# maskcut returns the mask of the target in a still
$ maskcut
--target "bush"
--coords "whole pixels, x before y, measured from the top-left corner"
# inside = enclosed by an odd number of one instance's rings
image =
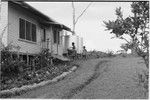
[[[114,57],[115,56],[113,51],[107,51],[106,55],[108,56],[106,57]]]
[[[51,60],[53,59],[51,55],[51,53],[49,53],[49,49],[43,49],[36,57],[34,60],[35,60],[35,68],[36,70],[40,69],[44,67],[48,67],[48,66],[52,65]]]
[[[3,76],[8,76],[9,77],[18,75],[22,70],[20,69],[23,68],[27,65],[22,61],[18,59],[19,58],[13,59],[11,56],[11,52],[10,52],[8,47],[7,47],[3,48],[3,50],[1,52],[1,73],[0,71],[2,77]]]
[[[125,53],[121,54],[122,57],[127,57],[127,54],[123,54]]]

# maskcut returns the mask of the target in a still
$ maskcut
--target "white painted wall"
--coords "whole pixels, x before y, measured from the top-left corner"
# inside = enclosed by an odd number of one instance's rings
[[[40,27],[39,23],[37,22],[33,16],[34,15],[30,13],[22,8],[15,5],[11,3],[11,5],[9,2],[8,13],[8,20],[9,24],[8,31],[8,43],[12,43],[12,44],[17,46],[17,45],[21,47],[20,52],[27,53],[27,52],[30,53],[36,53],[40,52],[41,48],[41,32],[43,31]],[[37,38],[36,36],[37,41],[36,43],[32,43],[31,41],[31,43],[23,41],[22,42],[19,38],[19,18],[21,18],[29,21],[35,24],[36,26],[37,31],[36,29]]]
[[[58,44],[54,43],[53,39],[52,38],[52,42],[53,46],[52,44],[52,50],[54,51],[51,51],[55,54],[62,55],[63,53],[63,41],[62,43],[63,38],[62,40],[63,35],[63,31],[60,31],[60,38],[59,36],[60,40],[60,44]],[[53,37],[53,33],[52,36]]]
[[[69,35],[64,35],[63,38],[62,42],[63,40],[63,53],[67,53],[67,49],[69,48]]]
[[[66,53],[68,48],[72,49],[71,48],[72,46],[72,42],[76,43],[75,44],[75,48],[76,46],[77,53],[82,53],[83,49],[83,38],[78,36],[79,35],[70,35],[66,34],[68,35],[64,35],[63,42],[63,52]]]
[[[23,53],[27,53],[34,54],[39,53],[42,49],[43,48],[47,48],[47,42],[43,43],[42,41],[43,31],[43,27],[42,29],[35,15],[26,10],[21,7],[14,5],[16,4],[5,2],[6,3],[2,4],[3,6],[1,10],[2,14],[1,15],[1,26],[6,26],[8,22],[8,26],[9,25],[6,29],[5,33],[3,37],[3,41],[5,45],[8,45],[10,43],[15,46],[20,46],[21,48],[19,52]],[[33,22],[36,26],[37,39],[36,37],[37,42],[36,43],[27,41],[23,41],[20,39],[19,38],[19,18],[21,18],[31,22],[32,24]],[[62,55],[63,51],[62,40],[62,36],[63,31],[61,31],[60,36],[60,44],[58,46],[58,53],[57,50],[57,44],[54,44],[53,39],[53,35],[52,26],[50,26],[46,28],[46,39],[50,38],[49,39],[49,47],[51,53],[51,51],[55,54],[57,54]],[[12,50],[13,51],[16,49]],[[1,28],[2,30],[2,27]]]
[[[8,38],[7,40],[8,32],[8,2],[1,2],[1,6],[0,19],[0,40],[1,44],[0,42],[0,46],[1,48],[3,43],[4,46],[7,46]]]
[[[81,37],[79,37],[79,48],[78,46],[79,50],[78,52],[81,53],[83,52],[83,38]]]
[[[72,47],[72,42],[74,42],[76,47],[77,53],[82,53],[83,43],[83,38],[76,35],[70,35],[69,43],[69,47]]]

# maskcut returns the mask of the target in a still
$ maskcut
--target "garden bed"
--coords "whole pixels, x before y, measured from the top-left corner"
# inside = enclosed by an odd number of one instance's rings
[[[73,64],[74,63],[68,63],[66,64],[65,64],[61,65],[63,64],[53,66],[45,67],[35,71],[31,70],[26,71],[21,74],[18,75],[14,77],[1,77],[1,88],[0,86],[1,91],[5,90],[9,90],[9,89],[21,87],[25,85],[31,85],[35,83],[37,84],[38,83],[43,82],[41,81],[51,80],[56,77],[60,75],[64,72],[66,72],[70,70],[72,68]]]

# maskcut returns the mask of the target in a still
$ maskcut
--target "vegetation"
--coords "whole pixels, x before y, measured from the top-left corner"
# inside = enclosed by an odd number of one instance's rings
[[[0,71],[2,77],[3,76],[7,76],[11,77],[9,76],[13,77],[19,74],[20,72],[21,74],[21,69],[19,69],[26,66],[24,62],[20,60],[17,56],[17,54],[18,53],[14,52],[15,56],[14,54],[15,57],[12,57],[12,52],[11,54],[10,50],[12,47],[12,45],[8,45],[8,46],[3,48],[1,52],[1,73]]]
[[[13,52],[13,53],[10,51],[12,46],[13,45],[8,45],[8,46],[3,48],[1,52],[2,61],[1,62],[2,64],[0,73],[1,75],[1,86],[0,90],[10,89],[16,87],[22,87],[20,86],[31,84],[38,83],[44,80],[52,79],[57,76],[67,71],[72,67],[71,63],[62,63],[59,61],[57,61],[57,65],[54,63],[51,63],[52,58],[53,60],[53,62],[56,62],[56,59],[53,59],[51,55],[48,51],[48,49],[42,51],[38,54],[36,55],[35,59],[32,60],[36,62],[36,63],[32,65],[28,65],[22,60],[18,58],[17,52]],[[12,57],[12,54],[15,56],[16,57]]]
[[[89,51],[87,54],[87,58],[89,59],[93,59],[100,58],[107,57],[107,53],[99,51],[93,50],[94,51]]]
[[[111,30],[111,34],[112,33],[114,34],[116,38],[123,39],[126,41],[128,46],[134,48],[137,53],[139,56],[143,57],[144,60],[147,67],[148,69],[148,56],[149,50],[148,33],[149,33],[148,31],[149,25],[148,27],[149,21],[149,2],[133,2],[131,5],[133,16],[130,16],[124,19],[123,16],[122,12],[120,7],[116,9],[116,11],[117,19],[114,21],[107,21],[109,22],[104,21],[104,22],[106,26],[107,30]],[[130,38],[129,40],[123,36],[128,35]]]
[[[136,53],[144,59],[147,69],[146,71],[148,71],[149,67],[149,42],[148,38],[149,30],[148,32],[149,26],[149,2],[147,1],[143,1],[141,2],[133,2],[131,5],[131,11],[133,14],[133,16],[130,16],[124,19],[123,16],[122,12],[120,7],[116,9],[116,11],[117,19],[114,21],[107,21],[109,22],[104,21],[104,23],[106,26],[107,30],[108,30],[112,31],[110,33],[114,34],[116,38],[122,39],[126,41],[127,43],[121,47],[125,48],[123,49],[127,49],[129,48],[133,50],[135,50]],[[147,80],[148,81],[148,73],[146,72],[143,74],[142,74],[145,79],[145,81]],[[147,86],[143,88],[148,89],[148,83]],[[124,37],[126,36],[130,37],[129,39]],[[143,80],[140,76],[139,80]],[[147,82],[140,81],[140,82],[145,83],[147,83]]]
[[[37,69],[41,69],[43,67],[51,66],[52,64],[52,57],[50,52],[49,54],[49,49],[43,49],[40,53],[36,55],[35,60],[34,58],[35,63],[34,67]]]
[[[129,48],[127,44],[122,44],[120,47],[127,52]]]
[[[114,57],[115,56],[113,51],[109,50],[108,50],[106,54],[107,54],[107,57]]]

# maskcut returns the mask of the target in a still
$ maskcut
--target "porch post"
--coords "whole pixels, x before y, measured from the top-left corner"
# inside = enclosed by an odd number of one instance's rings
[[[58,38],[59,39],[58,35],[59,37],[59,32],[57,29],[56,36],[57,48],[57,56],[58,54],[58,40],[59,42]]]
[[[47,40],[47,49],[49,49],[49,37]]]
[[[29,65],[29,56],[27,51],[27,65]]]

